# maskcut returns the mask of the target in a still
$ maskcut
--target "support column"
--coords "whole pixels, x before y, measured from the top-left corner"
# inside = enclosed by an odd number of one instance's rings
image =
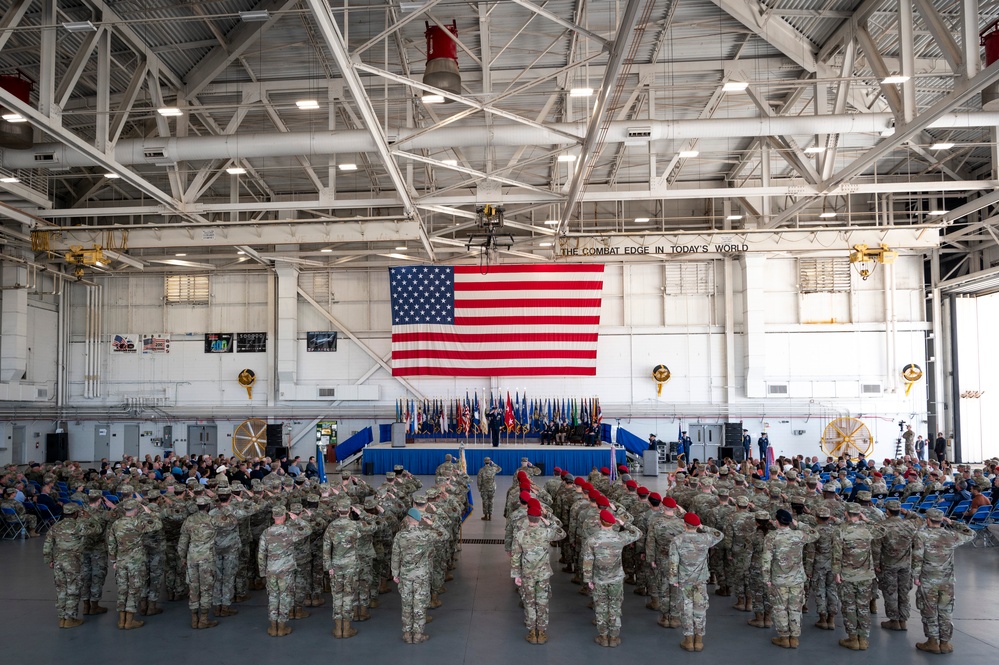
[[[2,269],[2,284],[4,288],[1,296],[2,302],[0,306],[0,382],[18,382],[24,379],[27,370],[28,326],[27,281],[27,269],[22,266],[5,264]]]
[[[277,275],[277,330],[275,346],[277,351],[276,360],[278,388],[276,392],[279,398],[294,398],[297,387],[297,343],[298,321],[298,269],[293,266],[279,264],[274,268]],[[291,392],[286,394],[286,390]]]
[[[743,353],[745,377],[746,397],[755,398],[766,398],[765,371],[766,352],[765,347],[765,320],[766,306],[765,285],[766,281],[765,268],[766,256],[745,254],[742,258],[744,273],[744,304],[742,325],[744,345]]]

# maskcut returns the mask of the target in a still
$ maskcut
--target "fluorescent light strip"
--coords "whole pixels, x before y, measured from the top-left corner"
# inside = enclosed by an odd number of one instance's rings
[[[174,117],[183,115],[183,111],[178,108],[174,107],[164,107],[156,110],[161,116],[168,117]]]
[[[892,84],[899,84],[904,83],[910,80],[910,76],[898,75],[891,75],[884,78],[880,83],[888,85]]]
[[[722,88],[723,92],[740,92],[746,90],[748,87],[748,82],[742,81],[729,81],[724,83]]]
[[[432,94],[422,95],[421,101],[425,104],[445,103],[445,98],[441,95]]]
[[[577,159],[576,155],[568,154],[558,155],[557,161],[562,162],[573,162]]]
[[[317,100],[300,100],[296,101],[296,105],[299,109],[304,110],[313,110],[319,108],[319,104]]]
[[[819,215],[820,218],[832,218],[837,216],[837,212],[828,211],[830,212],[824,212]]]
[[[686,159],[699,157],[699,151],[693,150],[683,150],[678,153],[678,157]]]
[[[726,220],[731,221],[737,221],[743,219],[743,215],[739,214],[731,214],[726,217]]]
[[[634,220],[635,223],[641,224],[648,223],[650,222],[650,218],[646,217],[636,217]]]
[[[355,163],[343,163],[338,165],[339,170],[344,171],[356,171],[358,167]]]
[[[931,145],[930,148],[932,150],[947,150],[953,148],[955,144],[952,142],[938,142]]]
[[[69,32],[73,33],[94,32],[98,29],[96,27],[89,19],[88,21],[66,22],[62,23],[62,27]]]
[[[242,175],[246,173],[246,169],[241,167],[231,167],[226,169],[226,172],[231,175]]]
[[[19,181],[20,180],[14,177],[3,177],[1,178],[0,179],[0,183],[7,184],[11,184],[18,183]]]
[[[569,94],[570,97],[587,97],[592,96],[594,92],[594,88],[582,87],[570,89]]]
[[[1,116],[3,120],[9,123],[20,123],[27,122],[26,118],[17,113],[9,113]]]
[[[820,154],[825,152],[826,148],[823,146],[811,146],[803,150],[804,154]]]

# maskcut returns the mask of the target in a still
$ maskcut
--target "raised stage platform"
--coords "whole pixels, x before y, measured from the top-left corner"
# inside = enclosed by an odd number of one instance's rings
[[[555,466],[567,470],[574,475],[586,475],[595,467],[610,466],[612,447],[606,444],[590,447],[576,445],[546,446],[535,444],[501,444],[497,449],[487,444],[465,445],[465,454],[469,475],[475,475],[483,464],[483,459],[488,456],[503,469],[502,475],[512,475],[520,465],[521,458],[526,457],[534,464],[542,468],[544,475],[550,475]],[[368,471],[367,463],[372,463],[371,473],[382,475],[392,470],[395,465],[401,464],[414,475],[433,475],[436,469],[444,460],[445,455],[449,453],[457,459],[459,448],[454,443],[415,443],[397,449],[387,444],[370,444],[363,448],[362,469]],[[622,448],[613,448],[617,465],[626,464],[626,451]]]

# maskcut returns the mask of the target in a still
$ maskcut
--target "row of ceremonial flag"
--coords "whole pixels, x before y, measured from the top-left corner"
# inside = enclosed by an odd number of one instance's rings
[[[396,421],[406,423],[410,434],[426,434],[441,433],[471,436],[489,433],[489,414],[494,408],[502,421],[502,430],[508,433],[519,434],[539,433],[550,424],[575,426],[591,424],[597,426],[603,422],[599,398],[528,398],[527,394],[511,393],[507,391],[505,398],[502,394],[483,393],[481,399],[478,392],[466,393],[465,397],[419,400],[401,398],[396,400]]]

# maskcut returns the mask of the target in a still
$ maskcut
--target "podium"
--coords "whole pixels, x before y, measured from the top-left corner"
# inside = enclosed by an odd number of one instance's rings
[[[659,476],[659,455],[657,450],[645,450],[643,453],[643,476]]]

